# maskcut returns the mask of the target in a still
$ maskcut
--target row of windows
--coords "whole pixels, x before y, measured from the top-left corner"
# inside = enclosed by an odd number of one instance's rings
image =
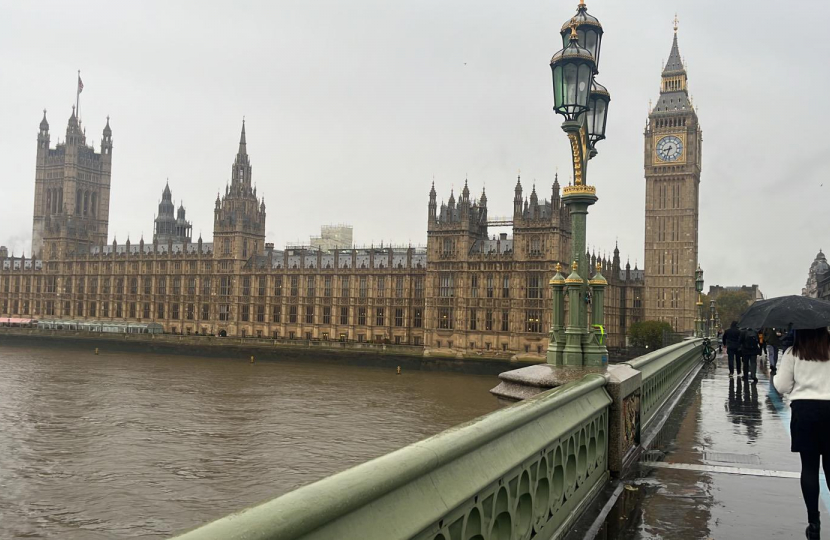
[[[510,276],[506,274],[500,276],[492,274],[481,276],[477,274],[471,274],[470,281],[469,298],[476,298],[482,297],[491,298],[510,298]],[[527,273],[525,277],[525,298],[532,299],[539,299],[544,298],[544,277],[542,273]],[[455,274],[448,272],[441,272],[439,276],[438,296],[442,298],[450,298],[455,297]]]
[[[358,307],[356,311],[357,325],[362,326],[372,325],[377,326],[386,326],[405,327],[405,309],[399,308],[392,310],[392,320],[387,322],[385,308],[376,308],[371,311],[365,307]],[[351,320],[349,307],[339,307],[339,313],[333,311],[330,306],[323,306],[322,311],[322,317],[321,324],[332,324],[335,319],[339,325],[349,325]],[[423,308],[413,308],[412,313],[412,327],[417,328],[423,327]],[[299,323],[300,313],[299,306],[288,306],[287,323]],[[315,324],[315,306],[304,306],[303,321],[307,324]],[[271,323],[283,323],[283,306],[272,306]],[[241,321],[246,322],[250,320],[250,306],[242,306],[240,316]],[[259,315],[263,314],[264,306],[257,306],[257,322],[262,322]]]
[[[103,317],[157,319],[165,319],[167,315],[174,320],[201,320],[206,321],[211,319],[210,304],[172,303],[168,314],[164,303],[134,302],[123,303],[119,302],[76,302],[72,312],[73,302],[65,301],[63,315],[81,317]],[[357,324],[363,326],[367,325],[404,327],[406,310],[402,308],[390,309],[391,320],[387,321],[387,308],[375,308],[371,311],[366,307],[358,307],[356,311]],[[39,314],[42,302],[36,301],[32,306],[29,301],[2,300],[2,312],[18,315]],[[332,324],[335,319],[339,325],[349,325],[351,320],[349,307],[340,307],[334,319],[332,306],[323,306],[321,324]],[[266,307],[262,305],[256,306],[244,305],[240,307],[239,320],[243,322],[266,322]],[[232,320],[231,304],[219,304],[218,309],[218,320],[225,322]],[[423,308],[413,308],[411,318],[413,328],[421,328],[423,324]],[[297,305],[288,306],[287,323],[296,323],[300,322],[300,310]],[[270,322],[283,323],[283,306],[272,306],[270,314]],[[305,306],[302,321],[308,324],[315,324],[315,306]],[[44,301],[45,315],[55,315],[55,301]],[[30,313],[30,306],[35,309]]]
[[[680,258],[679,252],[675,250],[669,250],[667,251],[663,251],[658,254],[658,274],[665,275],[678,275]]]
[[[168,294],[168,279],[165,275],[156,277],[104,278],[93,277],[63,278],[62,292],[68,294],[75,292],[97,294],[99,290],[103,293],[130,294]],[[190,295],[195,295],[198,289],[202,295],[209,295],[211,291],[211,277],[202,277],[197,284],[197,277],[183,278],[175,275],[169,281],[172,294],[179,295],[185,291]],[[405,298],[405,284],[403,276],[397,276],[394,280],[394,288],[390,291],[386,285],[391,282],[384,276],[374,278],[376,297],[386,297],[391,293],[394,298]],[[258,296],[267,296],[267,276],[260,276],[254,280],[251,276],[243,276],[241,290],[242,296],[251,296],[253,292]],[[3,292],[21,292],[21,282],[24,292],[32,292],[33,277],[17,277],[13,279],[7,275],[3,281]],[[35,292],[56,292],[56,276],[46,276],[46,287],[42,290],[42,277],[34,278]],[[234,295],[234,279],[230,276],[221,276],[219,280],[219,295],[226,296]],[[305,276],[305,292],[307,297],[315,297],[317,293],[317,276]],[[333,297],[334,276],[322,276],[322,296]],[[340,297],[345,298],[350,297],[350,276],[339,277]],[[424,298],[424,282],[422,277],[415,277],[412,292],[414,298]],[[369,280],[367,276],[360,276],[358,286],[358,297],[368,298]],[[293,275],[289,280],[289,294],[293,297],[299,296],[300,284],[300,276]],[[274,276],[273,295],[278,297],[283,296],[283,276]]]
[[[681,208],[681,203],[682,187],[681,182],[660,181],[657,185],[657,208],[663,209],[670,208]]]
[[[195,272],[198,268],[197,261],[173,261],[169,266],[167,261],[163,261],[149,262],[144,262],[140,264],[137,261],[129,262],[129,269],[134,272],[138,272],[140,268],[142,273],[162,272],[166,272],[170,269],[177,271],[185,269],[190,272]],[[99,272],[99,268],[106,274],[112,273],[113,269],[113,262],[98,263],[96,262],[89,263],[81,262],[77,263],[69,262],[62,263],[63,272],[69,274],[75,271],[82,274],[88,271],[94,274]],[[123,273],[127,268],[127,263],[123,262],[114,263],[115,273]],[[213,267],[212,261],[202,261],[201,267],[203,271],[211,271]],[[57,263],[52,261],[50,268],[57,269]]]
[[[496,312],[492,310],[486,310],[468,309],[467,329],[471,331],[480,330],[510,332],[509,310],[500,310],[500,320],[496,321]],[[538,310],[525,310],[524,315],[524,332],[539,333],[543,332],[542,319],[542,312]],[[453,308],[445,307],[438,307],[438,329],[454,329],[455,324]]]
[[[657,217],[657,241],[663,242],[668,241],[680,241],[680,217]]]
[[[682,307],[681,299],[683,291],[680,289],[667,289],[663,288],[656,292],[657,308],[664,308],[668,307],[673,308],[678,308]]]
[[[687,118],[682,118],[659,119],[655,121],[655,128],[677,127],[681,127],[686,126]]]

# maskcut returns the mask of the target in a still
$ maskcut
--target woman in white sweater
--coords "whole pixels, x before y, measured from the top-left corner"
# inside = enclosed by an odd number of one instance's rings
[[[801,486],[808,513],[807,539],[820,539],[819,503],[819,466],[821,461],[830,487],[830,332],[825,328],[796,331],[793,346],[783,354],[773,381],[775,387],[780,393],[789,394],[792,412],[791,429],[791,451],[800,453],[802,465]]]

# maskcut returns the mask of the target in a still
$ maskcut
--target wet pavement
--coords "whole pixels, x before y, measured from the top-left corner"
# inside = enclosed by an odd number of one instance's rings
[[[790,452],[789,423],[789,403],[772,387],[766,360],[759,365],[758,384],[729,378],[725,358],[719,358],[716,368],[700,374],[678,405],[669,421],[670,434],[642,459],[639,477],[626,482],[620,496],[597,533],[577,533],[578,537],[627,540],[664,539],[688,540],[800,539],[805,537],[806,513],[799,485],[800,461],[798,455]],[[824,484],[820,503],[823,524],[830,525],[830,493]]]

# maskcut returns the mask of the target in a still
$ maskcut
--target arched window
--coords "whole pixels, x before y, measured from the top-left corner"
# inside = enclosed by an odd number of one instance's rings
[[[82,212],[82,192],[79,188],[76,192],[75,214],[79,216]]]
[[[52,191],[51,189],[47,189],[45,195],[45,206],[44,213],[48,215],[49,214],[51,213],[52,199]]]
[[[91,197],[91,215],[93,216],[97,216],[97,194],[96,192],[92,192]]]
[[[83,215],[88,215],[89,211],[89,193],[88,191],[84,191],[83,204]]]

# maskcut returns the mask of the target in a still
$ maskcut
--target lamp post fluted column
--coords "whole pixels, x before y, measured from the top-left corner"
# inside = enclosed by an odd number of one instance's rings
[[[552,291],[553,311],[551,320],[552,322],[549,334],[549,345],[547,353],[548,363],[559,366],[564,365],[564,349],[565,345],[564,326],[565,322],[564,299],[565,279],[562,274],[562,265],[557,262],[556,269],[556,273],[549,282]]]

